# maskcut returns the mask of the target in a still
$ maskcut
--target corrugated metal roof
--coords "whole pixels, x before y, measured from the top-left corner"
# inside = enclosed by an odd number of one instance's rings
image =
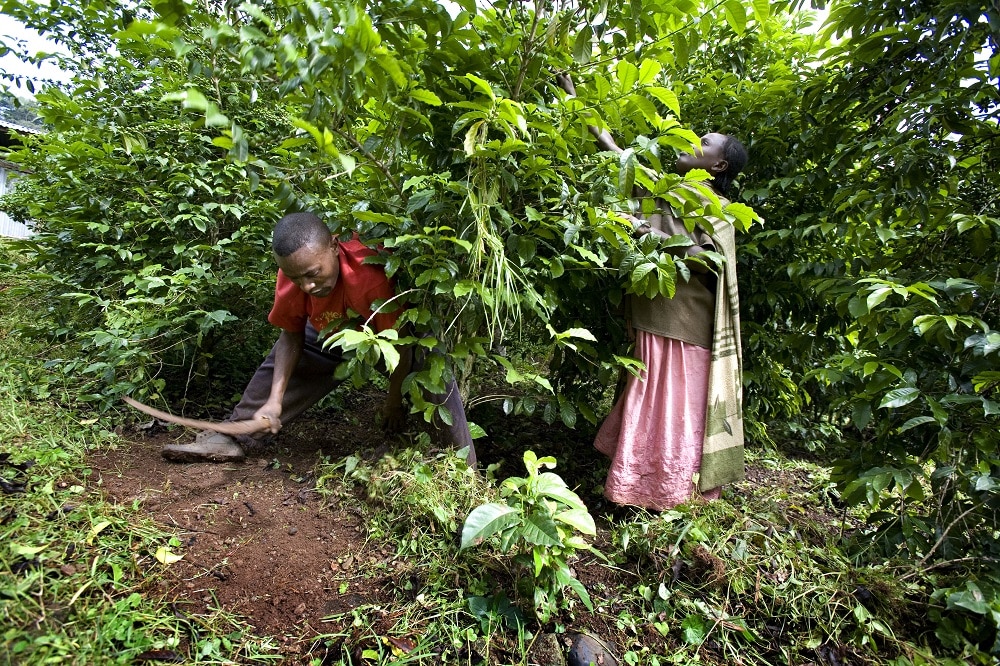
[[[24,126],[1,119],[0,120],[0,127],[5,129],[12,130],[22,133],[29,134],[37,134],[41,133],[41,130]]]

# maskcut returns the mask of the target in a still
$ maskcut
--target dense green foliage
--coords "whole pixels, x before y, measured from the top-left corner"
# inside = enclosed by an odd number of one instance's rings
[[[739,203],[726,211],[742,229],[740,270],[750,431],[757,442],[797,440],[834,458],[842,501],[874,510],[858,541],[934,574],[949,612],[941,617],[939,639],[958,651],[971,644],[997,652],[1000,449],[1000,335],[998,331],[997,88],[996,18],[981,3],[833,3],[825,34],[803,34],[799,8],[779,3],[646,0],[624,4],[462,3],[453,12],[430,0],[363,3],[218,3],[209,11],[173,1],[142,8],[108,2],[63,5],[41,17],[31,3],[4,1],[2,10],[65,40],[79,73],[72,94],[52,89],[38,95],[40,113],[52,131],[11,156],[37,175],[4,206],[36,223],[39,233],[29,246],[53,312],[38,324],[53,341],[80,343],[84,354],[54,355],[50,363],[89,386],[85,397],[109,403],[117,393],[173,391],[254,362],[262,345],[257,327],[271,287],[266,247],[268,227],[285,210],[306,206],[326,212],[339,232],[354,230],[395,250],[385,262],[413,306],[406,317],[439,355],[409,385],[434,384],[479,362],[502,366],[513,385],[510,410],[535,410],[572,428],[579,415],[596,422],[595,397],[612,382],[627,350],[616,308],[626,292],[670,292],[684,271],[650,245],[632,242],[619,218],[635,183],[690,208],[669,163],[700,133],[715,128],[744,137],[753,155],[741,195],[767,223]],[[515,366],[499,352],[513,337],[549,361],[548,370]],[[586,124],[610,127],[627,151],[620,157],[596,152]],[[570,99],[552,84],[554,71],[572,71],[579,95]]]
[[[796,431],[821,442],[823,429],[836,433],[845,456],[836,469],[845,502],[870,507],[877,551],[942,571],[940,597],[982,616],[983,625],[965,618],[944,621],[940,635],[944,641],[958,641],[955,629],[964,626],[976,640],[996,651],[996,576],[1000,458],[997,296],[1000,271],[996,243],[1000,222],[996,208],[993,145],[997,136],[997,68],[995,32],[979,7],[952,2],[922,5],[834,6],[829,25],[845,38],[840,45],[823,53],[822,66],[802,85],[801,124],[794,136],[794,168],[768,180],[768,230],[754,238],[760,257],[752,262],[765,277],[784,270],[793,291],[759,289],[746,303],[749,319],[761,326],[766,352],[787,368],[796,368],[809,392],[816,421],[793,420]],[[965,576],[982,581],[992,602],[969,603]],[[776,266],[764,251],[787,247]]]
[[[761,487],[743,483],[727,492],[725,501],[692,504],[654,515],[637,509],[601,515],[596,543],[603,557],[582,548],[569,558],[570,568],[586,585],[594,613],[572,594],[563,594],[553,625],[572,631],[584,626],[615,643],[621,663],[646,666],[737,663],[772,664],[800,663],[933,664],[957,666],[962,651],[930,647],[928,614],[944,609],[940,601],[926,605],[925,580],[903,579],[896,565],[882,561],[868,564],[853,562],[837,532],[858,523],[831,505],[829,476],[821,469],[766,452],[763,458],[751,453],[751,464],[769,483]],[[518,487],[517,500],[531,497],[529,477],[515,476],[493,485],[493,475],[520,474],[524,432],[543,436],[532,443],[542,454],[567,461],[559,473],[571,487],[593,487],[597,451],[580,451],[580,437],[519,414],[511,418],[522,430],[492,442],[508,462],[471,479],[462,457],[404,448],[376,462],[366,462],[353,457],[321,466],[321,491],[337,502],[363,495],[371,502],[366,511],[370,538],[393,544],[394,552],[405,560],[413,591],[399,590],[393,608],[406,619],[399,622],[420,638],[413,654],[441,652],[418,663],[447,663],[454,649],[467,664],[462,646],[471,644],[472,662],[524,663],[520,657],[536,636],[532,595],[522,598],[517,588],[525,576],[523,559],[502,550],[504,539],[514,544],[548,538],[523,514],[514,510],[515,525],[474,548],[462,548],[453,536],[464,514],[474,523],[462,531],[469,537],[506,521],[497,509],[471,509],[485,498],[495,502],[480,507],[509,507],[496,486]],[[379,649],[380,660],[387,657],[366,621],[344,642],[343,653],[354,638]],[[970,663],[990,663],[986,655],[967,651]],[[590,506],[599,505],[593,490],[580,496]],[[523,508],[543,515],[554,506],[536,508],[526,503]],[[464,615],[465,623],[457,633],[451,618]],[[354,617],[366,617],[364,609],[355,609]]]

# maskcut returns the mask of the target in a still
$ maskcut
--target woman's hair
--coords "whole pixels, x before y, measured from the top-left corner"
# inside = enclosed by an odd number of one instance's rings
[[[285,257],[289,256],[304,246],[313,246],[320,247],[330,243],[331,232],[324,222],[315,214],[307,212],[289,214],[280,219],[273,230],[272,248],[277,257]]]
[[[726,139],[723,149],[723,155],[728,164],[727,169],[715,176],[712,182],[713,187],[723,195],[727,194],[730,186],[737,176],[747,164],[748,156],[746,149],[740,141],[731,135],[725,135]]]

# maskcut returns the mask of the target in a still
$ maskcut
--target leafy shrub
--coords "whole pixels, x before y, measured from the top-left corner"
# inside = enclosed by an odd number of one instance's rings
[[[136,84],[135,76],[116,80],[118,87],[80,84],[71,97],[54,89],[39,95],[40,108],[50,130],[10,156],[34,174],[6,198],[5,207],[22,220],[30,220],[36,234],[18,245],[28,260],[20,269],[35,272],[31,289],[46,296],[47,312],[25,331],[56,344],[69,344],[65,357],[55,352],[48,365],[77,380],[82,400],[108,404],[123,392],[160,396],[168,383],[172,398],[192,390],[202,402],[215,381],[227,382],[244,373],[273,337],[261,314],[270,301],[273,275],[267,244],[271,224],[279,213],[276,202],[266,195],[252,165],[235,163],[213,145],[209,133],[169,111],[169,106],[158,100],[162,87],[135,94],[123,108],[115,99]],[[236,328],[236,321],[258,322]],[[280,127],[280,118],[271,115],[272,123]],[[261,123],[268,117],[258,109]]]

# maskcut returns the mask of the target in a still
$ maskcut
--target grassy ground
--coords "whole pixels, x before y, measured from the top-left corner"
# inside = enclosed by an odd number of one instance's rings
[[[729,491],[723,501],[692,505],[660,514],[608,508],[598,517],[598,535],[592,541],[604,558],[581,551],[572,568],[587,587],[595,608],[589,611],[571,590],[563,590],[560,613],[541,625],[531,614],[531,599],[517,599],[518,580],[532,576],[492,542],[461,552],[452,537],[475,499],[491,493],[490,486],[477,489],[453,460],[431,460],[409,451],[370,467],[360,465],[347,475],[336,465],[323,476],[339,480],[328,491],[335,495],[350,492],[352,478],[365,490],[372,535],[395,542],[423,564],[410,593],[400,592],[393,609],[397,616],[445,656],[481,658],[484,663],[523,663],[514,659],[543,632],[591,631],[612,642],[627,664],[908,664],[941,663],[923,643],[929,630],[920,614],[920,586],[897,582],[902,564],[862,565],[852,561],[840,546],[841,528],[852,530],[856,519],[829,510],[824,470],[775,455],[752,457],[750,464],[755,480]],[[521,609],[522,631],[506,604],[509,598]],[[360,635],[333,641],[346,646],[364,644]],[[581,470],[565,469],[562,473],[572,479]],[[471,614],[480,621],[469,627],[467,615]]]
[[[173,537],[142,516],[136,507],[118,507],[105,503],[89,482],[90,471],[85,462],[87,452],[121,440],[95,417],[70,408],[69,394],[44,371],[45,352],[12,332],[19,322],[44,312],[44,306],[18,290],[29,282],[0,262],[0,442],[0,624],[0,664],[131,664],[162,658],[167,661],[181,653],[196,663],[226,663],[235,652],[267,654],[269,641],[248,636],[237,618],[222,616],[196,619],[179,617],[167,602],[152,592],[163,559],[169,554]]]
[[[290,651],[270,637],[252,635],[241,618],[220,610],[197,616],[185,614],[163,597],[158,584],[171,557],[183,550],[174,532],[154,523],[139,506],[108,505],[94,489],[86,463],[88,450],[127,443],[102,420],[76,408],[42,368],[45,353],[11,333],[19,317],[36,316],[42,305],[11,293],[22,279],[0,266],[0,574],[0,664],[258,663],[353,664],[526,664],[537,659],[541,635],[588,630],[610,641],[626,664],[939,664],[990,663],[990,658],[969,645],[942,648],[927,621],[929,588],[908,562],[867,562],[849,547],[864,530],[863,517],[843,511],[823,467],[771,451],[751,451],[748,482],[726,491],[723,500],[656,514],[608,506],[600,497],[601,461],[584,443],[591,435],[546,426],[535,419],[490,421],[489,411],[476,416],[491,431],[490,471],[476,476],[455,456],[432,452],[421,440],[375,461],[351,456],[317,465],[316,488],[327,500],[365,517],[366,539],[382,543],[405,568],[388,572],[373,564],[371,577],[391,575],[397,583],[378,604],[358,607],[331,622],[339,629]],[[520,455],[526,447],[559,460],[555,472],[577,489],[597,523],[597,534],[588,540],[602,555],[578,547],[567,551],[571,571],[583,582],[593,603],[590,610],[571,589],[551,589],[557,612],[540,622],[529,595],[535,575],[492,540],[462,551],[457,536],[470,509],[497,498],[499,480],[525,472]]]

